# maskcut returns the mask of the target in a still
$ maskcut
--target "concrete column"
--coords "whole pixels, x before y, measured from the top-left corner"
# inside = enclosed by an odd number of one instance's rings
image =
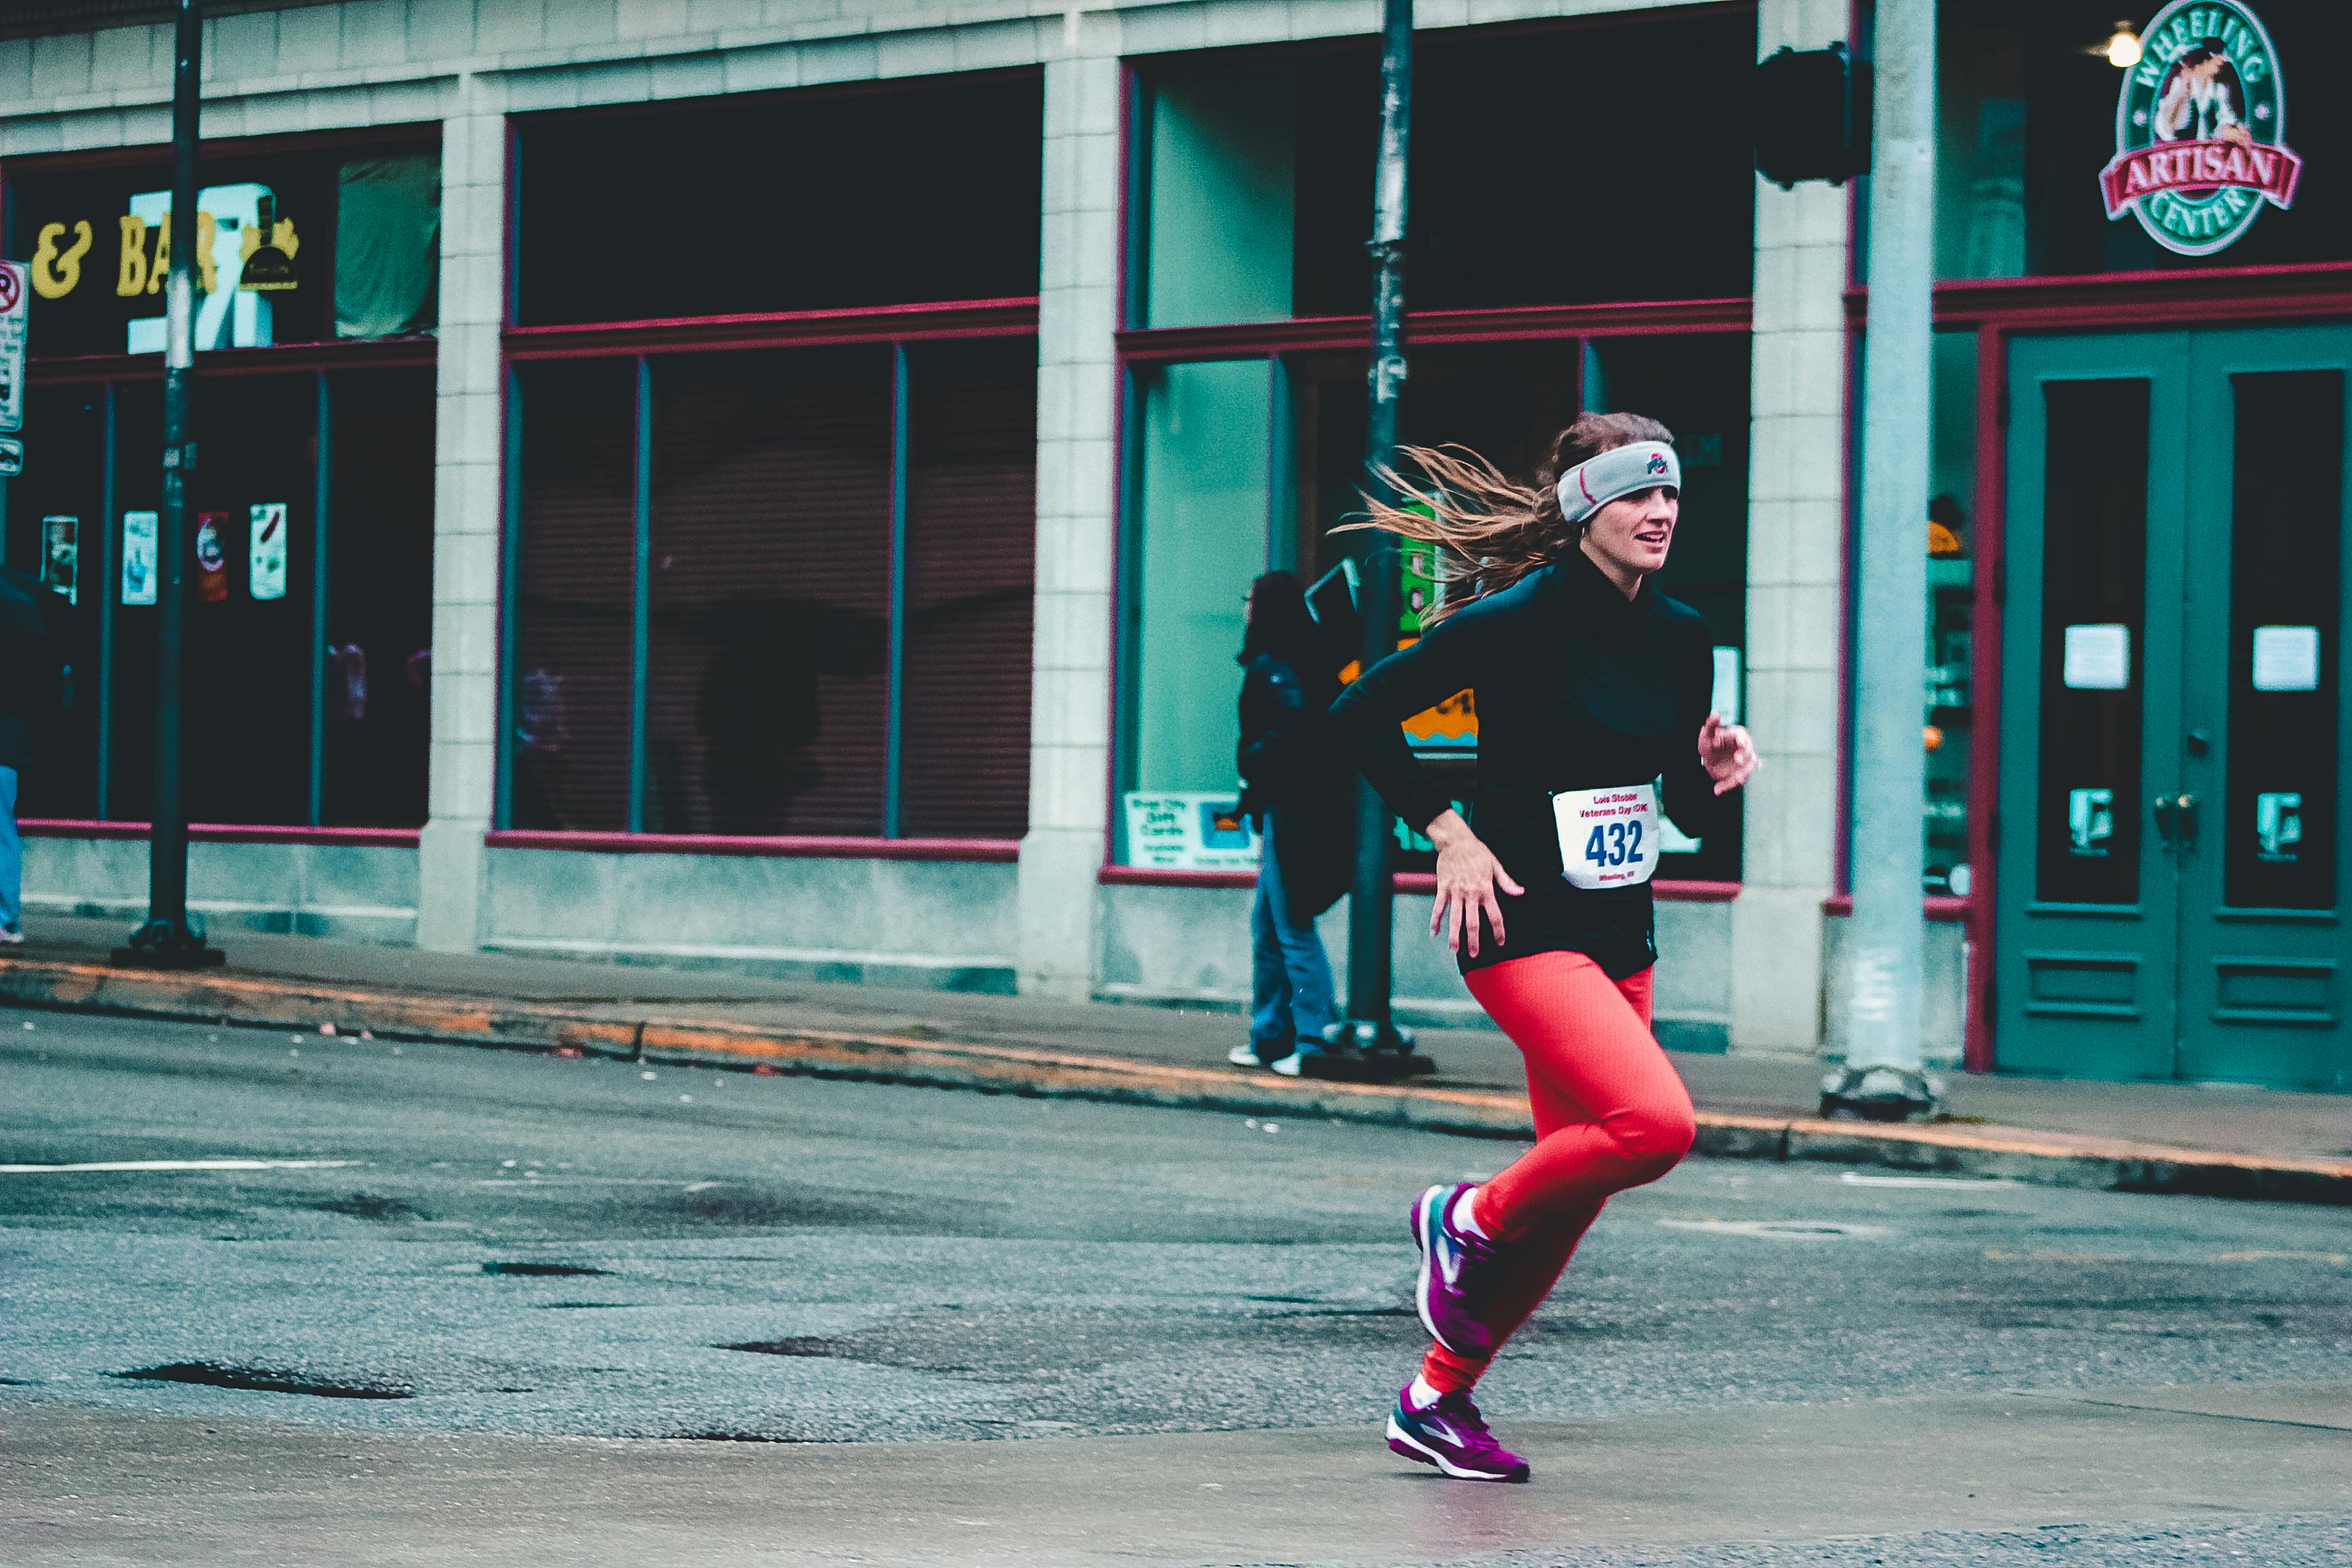
[[[1845,373],[1842,295],[1847,279],[1848,188],[1811,182],[1788,192],[1759,179],[1756,212],[1748,580],[1748,716],[1765,763],[1747,790],[1743,891],[1732,908],[1732,1048],[1811,1052],[1822,1036],[1822,901],[1832,889],[1836,828]],[[1847,0],[1761,0],[1759,19],[1759,51],[1820,47],[1847,37]]]
[[[500,328],[503,321],[506,149],[502,93],[495,80],[461,75],[443,129],[441,254],[436,447],[433,672],[428,822],[422,834],[417,942],[430,951],[467,951],[480,945],[485,834],[491,821],[495,790],[501,469]]]
[[[1116,18],[1072,12],[1062,33],[1064,53],[1046,64],[1039,340],[1038,496],[1030,812],[1019,868],[1018,984],[1022,993],[1079,1001],[1092,990],[1098,926],[1096,871],[1102,863],[1109,757],[1111,608],[1114,577],[1116,368],[1113,340],[1118,296],[1120,71]]]

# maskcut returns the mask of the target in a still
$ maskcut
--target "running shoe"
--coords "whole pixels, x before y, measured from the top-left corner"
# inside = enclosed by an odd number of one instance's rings
[[[1452,1215],[1459,1196],[1472,1188],[1469,1183],[1451,1186],[1434,1185],[1425,1191],[1412,1211],[1411,1226],[1422,1257],[1415,1296],[1420,1317],[1433,1339],[1456,1355],[1481,1361],[1493,1352],[1491,1335],[1482,1319],[1486,1281],[1483,1277],[1492,1258],[1492,1244],[1486,1238],[1455,1226]]]
[[[1452,1479],[1499,1482],[1526,1482],[1531,1473],[1527,1461],[1500,1446],[1466,1393],[1447,1393],[1425,1409],[1414,1409],[1408,1386],[1400,1394],[1386,1428],[1388,1446],[1400,1456],[1433,1466]]]
[[[1256,1042],[1253,1041],[1233,1047],[1228,1054],[1228,1061],[1234,1065],[1245,1068],[1265,1068],[1271,1065],[1261,1052]]]
[[[1277,1075],[1291,1078],[1306,1076],[1307,1060],[1325,1055],[1320,1047],[1301,1044],[1288,1055],[1271,1063],[1271,1070]]]
[[[26,940],[21,929],[0,929],[0,945],[16,945],[24,943]]]

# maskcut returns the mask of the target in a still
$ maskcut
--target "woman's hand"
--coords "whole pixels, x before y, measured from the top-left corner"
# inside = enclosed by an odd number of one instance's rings
[[[1697,749],[1704,767],[1714,782],[1714,794],[1718,796],[1745,784],[1757,769],[1759,761],[1750,733],[1741,726],[1726,722],[1710,711],[1697,737]]]
[[[1506,939],[1504,923],[1496,891],[1518,897],[1524,892],[1458,812],[1449,808],[1424,830],[1437,849],[1436,892],[1431,928],[1433,935],[1443,930],[1450,946],[1461,952],[1466,934],[1466,954],[1477,956],[1482,911],[1498,944]]]

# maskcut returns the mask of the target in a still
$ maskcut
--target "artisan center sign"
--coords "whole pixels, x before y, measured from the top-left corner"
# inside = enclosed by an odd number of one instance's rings
[[[2110,220],[2130,212],[2156,242],[2179,254],[2201,257],[2221,251],[2244,236],[2266,204],[2291,208],[2303,162],[2284,142],[2285,95],[2276,51],[2256,14],[2233,0],[2176,0],[2151,20],[2141,39],[2142,58],[2126,73],[2117,105],[2116,154],[2100,176]]]

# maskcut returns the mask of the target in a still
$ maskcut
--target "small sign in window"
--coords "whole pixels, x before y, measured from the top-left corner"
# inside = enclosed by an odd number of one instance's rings
[[[2104,858],[2110,854],[2108,842],[2113,837],[2112,790],[2107,788],[2078,788],[2069,791],[2068,818],[2071,851],[2075,857]]]
[[[2319,689],[2320,648],[2319,628],[2315,626],[2262,626],[2252,628],[2252,685],[2257,691],[2310,691]]]
[[[2063,634],[2063,681],[2067,689],[2120,690],[2129,686],[2129,628],[2122,624],[2084,624],[2066,626]]]

